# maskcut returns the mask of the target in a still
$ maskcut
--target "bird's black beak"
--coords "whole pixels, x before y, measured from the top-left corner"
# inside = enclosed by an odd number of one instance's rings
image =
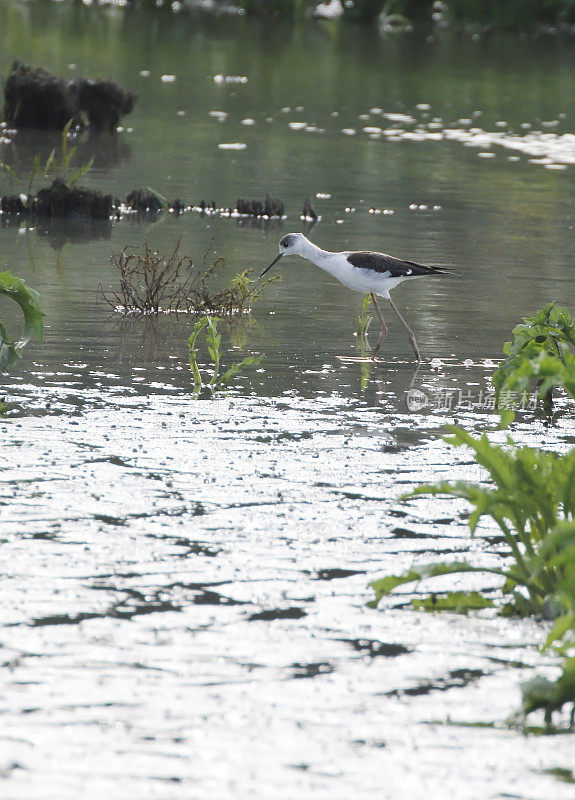
[[[279,253],[269,266],[261,273],[260,278],[264,276],[280,259],[283,255],[283,253]]]

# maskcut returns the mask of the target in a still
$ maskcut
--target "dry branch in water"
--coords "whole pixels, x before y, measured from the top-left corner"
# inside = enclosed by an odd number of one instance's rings
[[[220,256],[208,264],[210,249],[205,255],[201,267],[195,267],[192,257],[180,253],[180,241],[178,240],[169,256],[165,257],[155,251],[146,243],[141,253],[127,247],[111,257],[111,261],[120,273],[120,290],[103,292],[104,299],[114,310],[126,314],[172,312],[195,313],[212,313],[227,315],[249,311],[254,302],[258,300],[267,284],[280,276],[276,276],[256,286],[249,276],[253,270],[245,270],[234,277],[230,286],[222,289],[214,289],[207,284],[216,271],[225,269],[226,263]]]

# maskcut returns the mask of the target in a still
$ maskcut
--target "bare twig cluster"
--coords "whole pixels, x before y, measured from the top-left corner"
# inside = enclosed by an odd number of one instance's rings
[[[226,266],[224,259],[219,257],[209,263],[210,249],[205,255],[201,266],[195,267],[192,257],[180,254],[180,241],[177,241],[169,256],[163,256],[145,244],[142,253],[127,247],[110,258],[120,274],[120,290],[103,292],[104,299],[114,310],[127,314],[154,314],[162,312],[211,313],[226,315],[248,311],[261,295],[269,280],[255,286],[250,277],[252,270],[245,270],[234,277],[228,287],[214,289],[207,281]]]

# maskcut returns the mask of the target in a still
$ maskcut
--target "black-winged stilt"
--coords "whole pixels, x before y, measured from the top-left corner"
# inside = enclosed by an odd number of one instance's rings
[[[377,295],[387,300],[406,330],[418,363],[421,359],[415,336],[388,293],[402,281],[426,276],[446,274],[454,274],[452,270],[439,267],[427,266],[393,257],[382,253],[369,251],[352,251],[332,252],[323,250],[311,242],[301,233],[288,233],[279,241],[279,253],[269,266],[261,273],[261,277],[285,255],[298,255],[310,261],[333,276],[343,284],[354,291],[370,294],[381,324],[381,333],[373,354],[374,359],[388,331],[383,315],[376,300]]]

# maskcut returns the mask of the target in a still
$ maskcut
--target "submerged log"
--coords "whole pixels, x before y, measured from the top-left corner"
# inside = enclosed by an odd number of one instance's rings
[[[99,130],[115,130],[123,116],[132,111],[137,97],[113,81],[69,80],[59,78],[41,67],[34,69],[15,60],[4,85],[4,99],[3,118],[11,126],[62,130],[71,119],[74,126],[82,125],[84,117],[92,127]]]

